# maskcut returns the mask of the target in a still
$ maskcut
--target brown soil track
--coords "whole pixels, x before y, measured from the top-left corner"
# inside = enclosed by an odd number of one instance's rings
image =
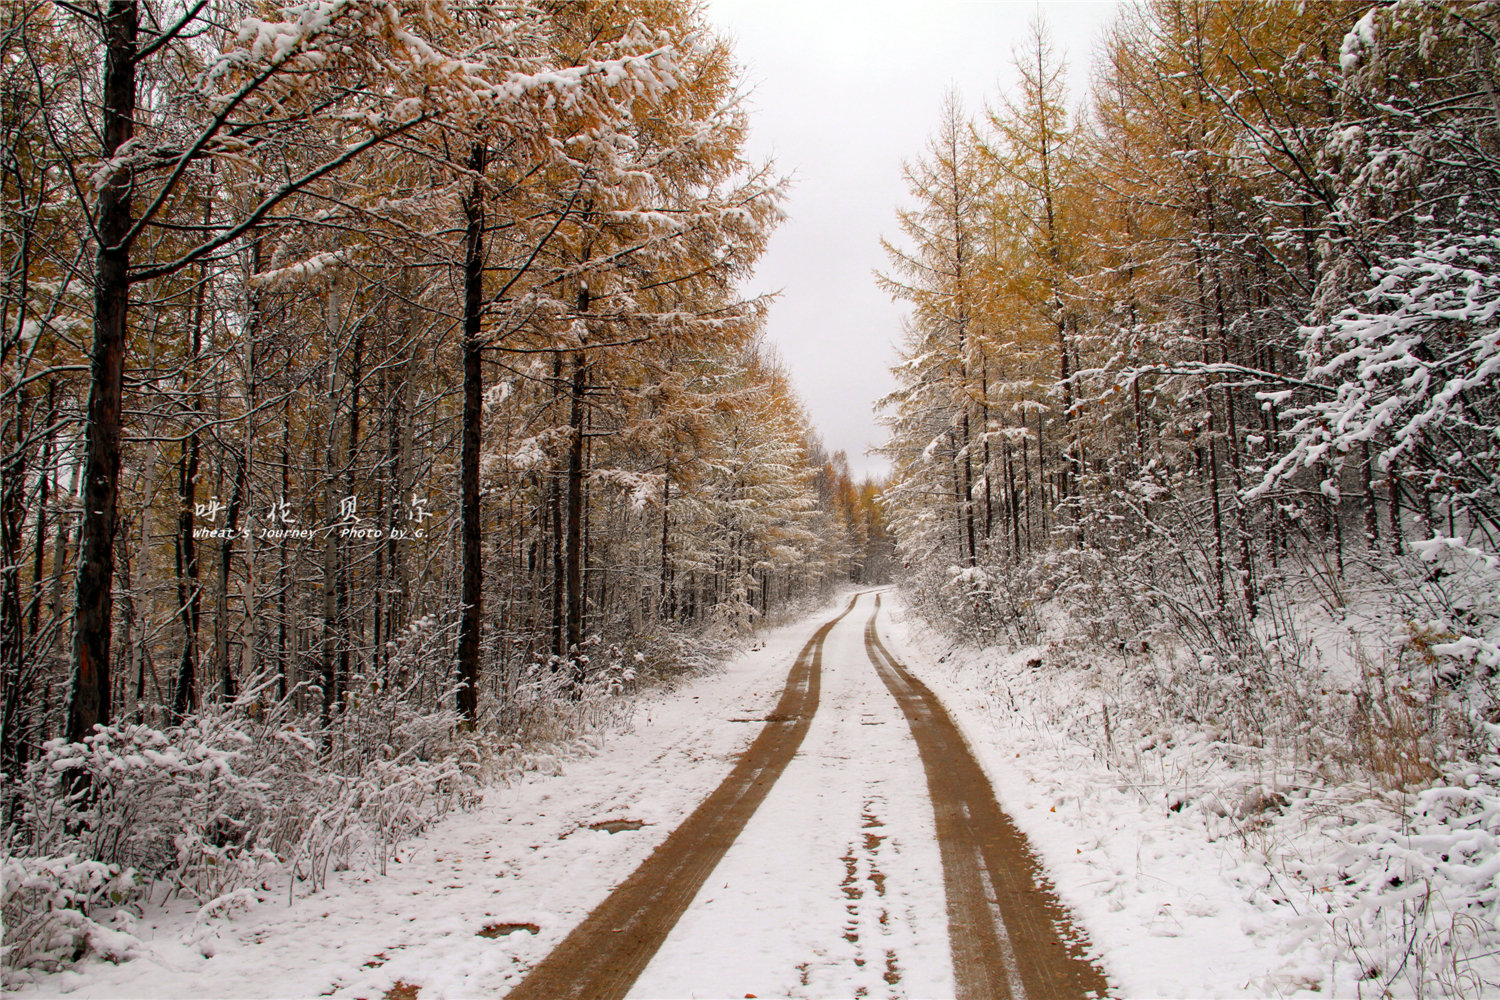
[[[608,1000],[625,996],[800,747],[818,706],[822,647],[827,634],[854,606],[858,595],[840,615],[821,626],[801,651],[788,676],[782,696],[757,739],[744,751],[732,772],[652,854],[507,995],[510,1000],[561,1000],[569,997]]]
[[[981,1000],[1103,997],[1108,985],[1101,971],[1084,957],[1087,944],[1048,885],[1024,836],[998,805],[989,782],[949,715],[935,696],[892,657],[881,642],[875,626],[880,603],[879,595],[865,631],[866,651],[909,722],[926,773],[943,867],[953,964],[959,1000]]]

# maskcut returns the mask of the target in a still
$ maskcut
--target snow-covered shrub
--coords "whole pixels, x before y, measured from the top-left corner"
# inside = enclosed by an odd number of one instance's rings
[[[655,623],[653,629],[630,636],[631,658],[643,683],[669,683],[678,677],[704,665],[695,659],[696,649],[687,635]]]
[[[1450,766],[1436,784],[1394,799],[1400,806],[1359,823],[1327,829],[1329,853],[1316,862],[1293,863],[1293,874],[1304,882],[1309,910],[1298,927],[1302,939],[1323,940],[1328,959],[1355,971],[1343,988],[1384,996],[1411,995],[1481,996],[1493,985],[1494,957],[1500,949],[1500,757],[1495,751],[1500,726],[1486,725],[1492,746],[1475,761]]]
[[[708,615],[708,631],[716,633],[726,640],[746,636],[752,633],[761,613],[746,599],[745,587],[741,586],[736,588],[723,600],[713,606]]]
[[[390,849],[445,813],[478,801],[476,777],[482,755],[473,737],[461,734],[452,710],[424,711],[392,685],[372,681],[323,729],[289,712],[291,700],[268,703],[269,680],[261,679],[233,704],[216,703],[164,731],[130,722],[99,728],[84,743],[50,742],[22,785],[23,821],[8,834],[6,881],[7,966],[17,967],[71,960],[84,950],[121,952],[112,930],[89,914],[98,899],[119,897],[127,885],[149,889],[162,884],[207,906],[284,873],[316,892],[332,871],[363,864],[383,871]]]
[[[71,855],[34,857],[6,856],[0,864],[0,912],[4,925],[4,962],[9,982],[9,970],[30,967],[54,970],[91,952],[116,962],[135,957],[145,948],[132,933],[134,915],[129,907],[139,893],[141,881],[134,869]]]
[[[232,800],[239,778],[230,762],[240,749],[239,740],[216,746],[203,740],[195,725],[169,734],[144,725],[125,723],[99,728],[81,744],[57,739],[47,743],[42,757],[32,765],[25,789],[25,827],[30,851],[40,855],[70,853],[108,864],[129,864],[151,873],[168,870],[175,860],[173,838],[193,824],[194,802],[210,824],[238,809]]]
[[[330,871],[345,870],[361,863],[377,868],[384,875],[391,849],[454,809],[477,799],[472,775],[476,763],[471,759],[468,767],[455,755],[429,761],[405,754],[390,760],[372,759],[352,774],[313,769],[294,782],[300,794],[283,819],[286,836],[279,856],[299,881],[306,881],[313,892],[325,886]]]
[[[549,746],[565,755],[574,741],[596,742],[598,734],[627,726],[634,711],[638,669],[647,659],[643,653],[628,654],[618,643],[605,647],[601,636],[592,635],[568,657],[534,657],[502,706],[481,706],[482,713],[488,710],[502,739],[519,747]]]
[[[967,636],[983,644],[1002,642],[1025,644],[1035,640],[1041,625],[1038,615],[1043,599],[1040,595],[1052,578],[1052,569],[1041,557],[1012,564],[984,564],[972,566],[933,563],[912,571],[902,585],[908,604],[934,625],[946,631]]]
[[[948,566],[942,583],[937,586],[934,597],[940,597],[947,616],[958,630],[983,642],[1006,640],[1021,644],[1033,641],[1040,628],[1038,615],[1040,580],[1050,575],[1046,562],[1039,558],[1010,566],[989,565],[966,567]]]
[[[1447,678],[1452,684],[1466,678],[1470,683],[1495,676],[1500,670],[1500,555],[1465,543],[1463,539],[1436,534],[1431,539],[1411,544],[1428,569],[1413,596],[1416,611],[1430,608],[1434,618],[1424,626],[1427,633],[1442,639],[1430,645],[1430,656],[1445,658],[1453,673]]]

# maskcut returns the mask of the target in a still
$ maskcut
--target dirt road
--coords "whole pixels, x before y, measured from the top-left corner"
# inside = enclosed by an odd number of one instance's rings
[[[891,656],[876,632],[879,596],[866,594],[817,630],[798,655],[778,704],[728,777],[655,852],[511,991],[510,998],[730,996],[955,996],[967,998],[1080,997],[1105,993],[1105,977],[1082,958],[1086,945],[1049,889],[1021,834],[999,808],[982,770],[938,701]]]
[[[1022,998],[1102,996],[1108,985],[1099,969],[1085,960],[1086,945],[1048,885],[1024,837],[998,805],[988,780],[939,700],[892,657],[879,638],[876,625],[880,597],[865,629],[866,650],[907,719],[922,759],[935,814],[947,900],[950,939],[959,999]]]
[[[822,648],[827,635],[855,606],[856,599],[837,617],[820,627],[797,657],[775,711],[766,717],[764,730],[742,756],[729,776],[656,851],[508,994],[509,1000],[558,1000],[575,997],[596,1000],[624,997],[798,750],[816,712],[819,702]]]

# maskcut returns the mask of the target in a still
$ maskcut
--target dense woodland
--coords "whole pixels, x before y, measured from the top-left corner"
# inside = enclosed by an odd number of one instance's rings
[[[953,94],[926,150],[906,168],[915,206],[903,212],[884,286],[913,306],[897,391],[886,403],[896,481],[886,495],[903,557],[931,607],[997,637],[1025,643],[1037,634],[1039,608],[1053,596],[1109,642],[1138,642],[1143,629],[1162,625],[1194,647],[1231,659],[1259,646],[1299,580],[1336,606],[1353,579],[1385,574],[1396,556],[1438,547],[1483,567],[1500,553],[1500,412],[1495,225],[1500,219],[1500,109],[1495,78],[1500,14],[1493,4],[1191,3],[1166,0],[1124,10],[1100,50],[1093,89],[1075,112],[1063,87],[1064,67],[1041,25],[1015,52],[1011,92],[972,117]],[[1482,676],[1499,667],[1489,617],[1495,607],[1462,606],[1444,628],[1471,642],[1466,658]]]
[[[63,855],[175,877],[232,862],[292,864],[305,879],[315,861],[425,823],[424,796],[444,798],[528,734],[567,736],[614,694],[700,664],[715,642],[836,584],[883,578],[890,556],[871,484],[853,484],[842,455],[826,455],[762,333],[766,303],[736,293],[783,213],[784,181],[740,153],[747,129],[733,55],[688,2],[425,5],[112,2],[0,6],[4,271],[0,302],[3,763],[8,852]],[[458,752],[469,769],[422,773],[426,791],[390,792],[378,821],[359,805]],[[6,956],[13,966],[61,955],[39,930]],[[193,792],[190,768],[222,753],[239,762]],[[170,799],[155,820],[122,816],[125,799]],[[48,891],[87,893],[103,884],[81,875]],[[7,927],[41,905],[13,900],[7,887]],[[171,825],[196,832],[173,850]]]
[[[1374,996],[1479,996],[1494,993],[1500,800],[1500,455],[1500,8],[1492,3],[1317,3],[1152,0],[1123,9],[1095,57],[1091,91],[1075,105],[1043,25],[1017,46],[1004,95],[970,115],[953,94],[926,148],[906,166],[911,196],[881,282],[911,309],[896,392],[884,402],[895,476],[884,497],[912,606],[955,642],[1024,651],[1026,667],[970,651],[992,711],[1028,720],[1060,747],[1083,748],[1150,812],[1171,811],[1206,830],[1229,816],[1235,848],[1264,868],[1269,906],[1294,908],[1307,931],[1287,931],[1281,955],[1312,939],[1326,968],[1357,969],[1335,992]],[[1026,696],[1051,684],[1070,695],[1035,708]],[[1267,996],[1308,987],[1277,981]]]

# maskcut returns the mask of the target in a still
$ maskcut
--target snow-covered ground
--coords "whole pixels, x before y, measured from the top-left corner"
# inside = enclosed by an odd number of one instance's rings
[[[1101,724],[1108,667],[1058,666],[1052,649],[982,650],[957,645],[909,619],[896,593],[886,592],[879,628],[892,653],[941,698],[990,776],[1000,802],[1030,839],[1061,899],[1073,909],[1117,995],[1130,997],[1377,995],[1398,969],[1368,976],[1316,898],[1350,871],[1328,862],[1352,820],[1390,821],[1392,804],[1319,792],[1317,782],[1275,772],[1249,749],[1205,745],[1203,733],[1113,733],[1119,756],[1107,762],[1088,726]],[[645,858],[727,774],[778,700],[792,662],[815,628],[842,607],[846,597],[803,622],[767,632],[724,668],[667,692],[641,697],[630,729],[611,734],[598,755],[562,761],[513,787],[488,789],[481,807],[448,817],[402,847],[386,875],[357,870],[336,873],[319,893],[269,883],[247,909],[205,919],[187,900],[154,901],[130,930],[148,951],[118,965],[91,956],[78,967],[19,987],[19,997],[382,997],[399,984],[419,988],[423,1000],[503,994]],[[632,996],[952,996],[941,865],[921,762],[903,716],[865,654],[861,633],[873,603],[867,596],[826,638],[819,709],[801,749],[636,984]],[[1482,855],[1459,875],[1494,881]],[[1488,965],[1463,968],[1484,994]],[[589,827],[622,820],[617,833]]]
[[[1120,693],[1122,665],[1102,656],[1089,663],[1052,646],[981,650],[940,635],[913,619],[893,594],[881,626],[893,653],[943,701],[985,767],[1001,805],[1027,834],[1064,902],[1082,919],[1113,986],[1124,997],[1357,996],[1495,996],[1500,986],[1494,919],[1498,775],[1477,766],[1450,778],[1464,790],[1438,785],[1426,793],[1400,793],[1358,781],[1328,782],[1321,773],[1294,770],[1269,751],[1217,741],[1212,723],[1146,732],[1124,731],[1118,715],[1109,739],[1104,738],[1109,697]]]
[[[862,637],[874,600],[866,595],[829,635],[823,647],[820,706],[800,750],[629,994],[635,998],[740,997],[941,997],[954,995],[941,862],[923,766],[906,720],[867,657]]]
[[[127,998],[381,997],[399,982],[419,986],[422,1000],[502,994],[642,861],[725,776],[761,726],[729,720],[762,717],[776,705],[792,663],[815,625],[834,614],[832,603],[807,621],[758,635],[751,648],[714,673],[639,701],[630,731],[612,734],[596,757],[559,761],[556,775],[534,773],[514,788],[489,788],[479,809],[451,815],[402,847],[386,876],[358,869],[333,874],[326,890],[288,902],[288,886],[271,884],[247,910],[202,922],[190,900],[151,904],[132,929],[150,951],[118,965],[91,956],[75,970],[40,977],[15,995]],[[638,820],[645,825],[613,833],[588,827],[612,820]],[[487,938],[479,932],[505,924],[534,925]]]

